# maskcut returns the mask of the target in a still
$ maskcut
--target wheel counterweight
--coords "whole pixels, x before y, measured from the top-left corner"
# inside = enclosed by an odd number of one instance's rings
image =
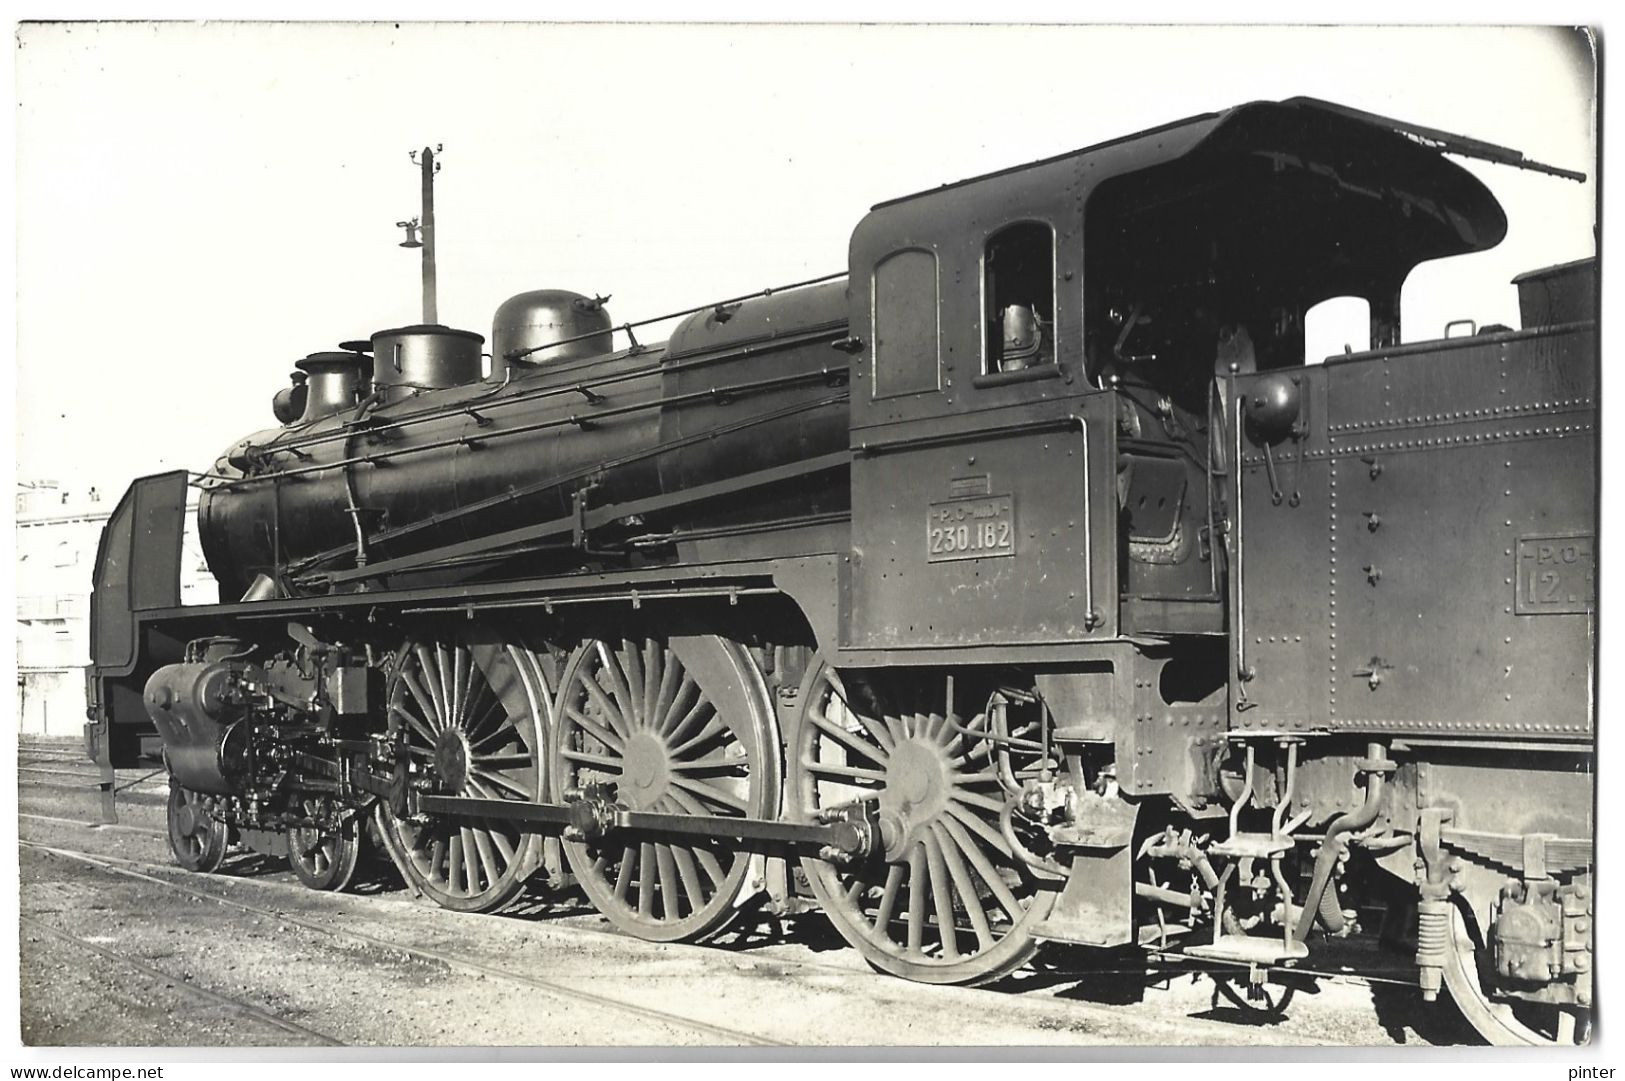
[[[546,741],[551,700],[543,663],[530,649],[488,631],[473,630],[451,639],[410,641],[395,657],[388,688],[388,732],[399,754],[405,757],[409,783],[440,794],[535,803],[546,798]],[[542,840],[505,822],[401,817],[395,809],[382,802],[376,815],[386,848],[408,884],[444,908],[489,913],[512,901],[537,866]]]
[[[745,649],[715,636],[586,641],[574,653],[561,680],[553,770],[560,792],[603,786],[612,789],[616,802],[630,809],[686,815],[774,818],[779,809],[781,771],[778,738],[763,678]],[[751,854],[723,840],[666,840],[657,835],[615,834],[598,843],[569,841],[563,846],[570,868],[597,909],[617,927],[640,938],[659,941],[691,940],[715,933],[732,919],[746,890]]]
[[[877,969],[920,982],[970,984],[989,982],[1020,968],[1038,948],[1031,929],[1049,913],[1056,895],[1032,879],[1000,832],[999,819],[1005,800],[1001,768],[1017,778],[1025,774],[1021,761],[1002,760],[989,734],[938,713],[877,711],[854,703],[839,672],[817,659],[800,687],[801,717],[790,751],[789,808],[801,821],[815,821],[835,809],[872,801],[878,813],[884,852],[879,859],[847,867],[809,857],[801,863],[817,898],[840,933]]]

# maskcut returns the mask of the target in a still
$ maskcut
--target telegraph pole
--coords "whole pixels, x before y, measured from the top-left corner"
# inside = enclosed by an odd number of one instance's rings
[[[436,233],[434,211],[434,176],[440,169],[434,155],[444,148],[438,144],[432,148],[426,146],[420,151],[410,151],[411,160],[419,166],[421,174],[421,216],[407,221],[397,222],[397,226],[406,229],[406,238],[399,246],[422,249],[422,292],[423,324],[438,324],[436,265]]]

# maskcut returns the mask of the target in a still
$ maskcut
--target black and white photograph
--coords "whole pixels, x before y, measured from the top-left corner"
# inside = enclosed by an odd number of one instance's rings
[[[1572,26],[1113,25],[867,22],[82,21],[15,22],[16,1061],[51,1065],[69,1049],[460,1049],[466,1057],[695,1051],[819,1058],[851,1048],[1163,1052],[1527,1047],[1595,1053],[1599,480],[1600,31]]]

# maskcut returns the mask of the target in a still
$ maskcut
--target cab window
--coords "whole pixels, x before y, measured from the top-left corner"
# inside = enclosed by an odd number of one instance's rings
[[[1054,232],[1051,226],[1042,222],[1026,221],[1008,225],[990,236],[984,249],[984,319],[985,333],[983,374],[1009,373],[1055,364]]]

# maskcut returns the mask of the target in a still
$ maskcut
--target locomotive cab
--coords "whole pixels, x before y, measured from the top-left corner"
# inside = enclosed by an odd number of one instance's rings
[[[1363,296],[1370,305],[1373,343],[1399,341],[1399,287],[1418,262],[1493,246],[1505,232],[1505,218],[1483,185],[1430,150],[1336,107],[1302,100],[1255,105],[879,205],[855,230],[850,250],[854,328],[866,328],[872,344],[853,381],[853,559],[843,567],[853,603],[843,614],[844,649],[934,649],[967,645],[957,613],[971,607],[995,623],[977,634],[987,644],[1040,646],[1135,634],[1218,635],[1225,625],[1214,521],[1221,521],[1224,411],[1214,378],[1303,366],[1305,312],[1330,296]]]
[[[1505,220],[1495,201],[1474,178],[1413,143],[1314,102],[1241,108],[1188,152],[1098,182],[1084,207],[1084,358],[1086,380],[1120,399],[1118,476],[1123,537],[1122,597],[1135,631],[1173,631],[1164,597],[1217,599],[1222,585],[1223,526],[1229,510],[1224,483],[1236,417],[1226,406],[1236,375],[1300,369],[1305,363],[1305,314],[1328,297],[1356,296],[1368,302],[1372,344],[1398,343],[1401,284],[1419,262],[1492,247],[1505,233]],[[1242,423],[1288,459],[1302,436],[1298,377],[1285,375],[1265,386],[1277,398],[1292,397],[1293,411],[1259,412]]]

